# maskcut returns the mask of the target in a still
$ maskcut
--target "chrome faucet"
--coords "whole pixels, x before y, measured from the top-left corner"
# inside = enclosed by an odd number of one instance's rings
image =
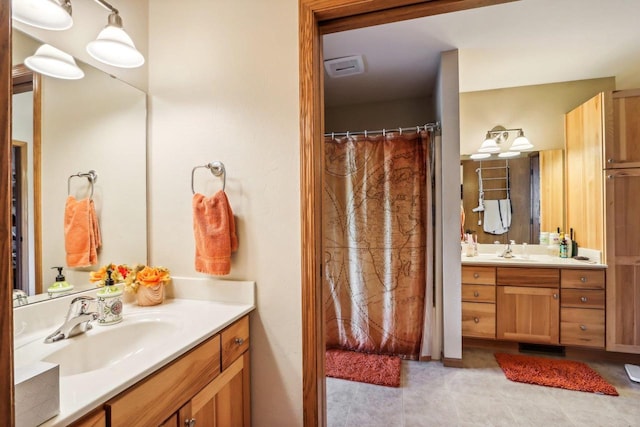
[[[20,306],[22,306],[28,304],[27,294],[22,290],[20,289],[13,289],[13,307]]]
[[[512,244],[516,244],[514,240],[510,240],[506,247],[502,253],[501,256],[505,258],[512,258],[513,256],[513,251],[511,247]]]
[[[68,310],[65,321],[62,326],[45,338],[45,343],[51,343],[83,333],[92,328],[90,322],[97,319],[99,315],[97,311],[88,311],[89,303],[97,300],[94,298],[85,296],[81,296],[73,299]]]

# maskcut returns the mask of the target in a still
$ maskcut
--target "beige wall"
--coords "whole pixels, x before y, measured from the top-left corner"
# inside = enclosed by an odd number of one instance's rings
[[[429,123],[434,121],[435,113],[433,106],[433,99],[429,97],[422,97],[382,102],[329,107],[325,107],[325,132],[338,132],[372,130],[388,129],[402,127],[412,127]]]
[[[525,134],[537,150],[564,148],[564,114],[576,107],[599,92],[615,89],[615,77],[605,78],[483,91],[461,93],[460,99],[461,155],[468,155],[476,151],[484,140],[487,131],[497,125],[501,125],[507,128],[523,128]],[[512,134],[508,143],[513,141],[516,134]]]
[[[296,0],[223,2],[193,0],[177,3],[160,0],[151,0],[149,13],[150,165],[150,256],[152,263],[166,265],[176,276],[201,277],[194,269],[194,246],[192,224],[190,177],[192,167],[216,160],[223,161],[227,169],[227,194],[238,221],[239,250],[232,258],[232,270],[227,279],[256,280],[257,309],[251,317],[252,351],[252,417],[256,426],[302,426],[302,376],[299,166],[298,4]],[[220,187],[220,180],[201,170],[195,182],[200,192],[211,194]]]

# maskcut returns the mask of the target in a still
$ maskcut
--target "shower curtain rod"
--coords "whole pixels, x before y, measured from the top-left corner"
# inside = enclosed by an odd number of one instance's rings
[[[388,132],[399,132],[401,135],[403,131],[406,131],[435,130],[435,131],[440,130],[440,122],[435,122],[431,123],[426,123],[428,124],[412,127],[403,127],[396,128],[377,130],[368,130],[352,132],[349,131],[345,132],[335,132],[325,133],[325,137],[347,136],[358,135],[362,135],[366,136],[372,134],[380,134],[384,135]]]

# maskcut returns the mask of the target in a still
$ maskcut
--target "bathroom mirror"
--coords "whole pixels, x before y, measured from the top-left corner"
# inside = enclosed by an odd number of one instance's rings
[[[13,287],[23,289],[28,295],[27,302],[33,302],[48,298],[46,290],[55,280],[57,273],[52,267],[63,266],[67,281],[78,291],[90,289],[89,273],[110,262],[131,264],[147,262],[146,189],[146,117],[147,113],[145,93],[81,61],[76,61],[85,74],[81,80],[62,80],[40,75],[40,147],[34,144],[33,111],[36,106],[31,91],[13,95],[13,103],[14,177],[14,231],[21,249],[15,252],[14,268],[21,268],[20,280]],[[88,179],[69,176],[94,170],[98,177],[93,186],[93,194],[102,240],[97,265],[81,268],[67,268],[65,249],[63,218],[66,200],[69,193],[79,199],[91,195],[91,185]],[[42,43],[14,28],[13,35],[13,65],[21,65]],[[36,261],[36,251],[41,261]]]

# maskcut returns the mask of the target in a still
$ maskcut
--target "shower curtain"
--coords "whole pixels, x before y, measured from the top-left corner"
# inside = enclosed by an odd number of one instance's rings
[[[325,139],[325,170],[323,212],[323,242],[324,264],[323,269],[326,322],[326,347],[400,356],[406,359],[419,359],[426,297],[432,297],[431,285],[427,285],[427,257],[428,235],[433,236],[430,223],[431,213],[431,180],[429,170],[430,132],[423,131],[418,133],[402,134],[396,132],[373,136],[354,136]]]

